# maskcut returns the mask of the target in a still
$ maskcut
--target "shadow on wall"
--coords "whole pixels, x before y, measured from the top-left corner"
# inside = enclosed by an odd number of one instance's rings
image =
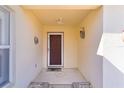
[[[117,68],[108,60],[105,58],[104,57],[103,68],[103,87],[106,88],[123,88],[124,86],[124,73],[122,72]]]

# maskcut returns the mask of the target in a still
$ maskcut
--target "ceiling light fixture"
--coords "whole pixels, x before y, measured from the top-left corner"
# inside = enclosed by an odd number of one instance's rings
[[[65,24],[63,23],[63,19],[64,18],[60,17],[56,19],[56,23],[59,24]]]

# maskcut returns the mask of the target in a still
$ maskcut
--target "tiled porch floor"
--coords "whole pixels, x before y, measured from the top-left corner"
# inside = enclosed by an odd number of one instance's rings
[[[86,82],[85,78],[84,78],[80,72],[79,73],[78,69],[62,69],[62,71],[47,71],[47,69],[43,69],[33,82],[49,82],[51,84],[72,84],[74,82]]]

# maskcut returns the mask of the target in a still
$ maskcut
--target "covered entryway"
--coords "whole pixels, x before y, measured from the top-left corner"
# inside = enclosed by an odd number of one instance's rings
[[[14,55],[16,65],[13,66],[15,72],[10,75],[15,77],[14,80],[15,80],[13,87],[31,87],[30,85],[34,84],[38,87],[43,84],[52,85],[52,87],[66,87],[66,85],[72,85],[75,87],[85,87],[81,85],[89,85],[86,87],[90,87],[89,84],[93,87],[102,87],[102,80],[103,75],[102,68],[102,58],[97,53],[98,48],[102,33],[103,29],[102,30],[103,12],[101,6],[75,6],[70,6],[16,6],[9,6],[14,12],[15,21],[16,25],[12,24],[10,26],[15,26],[15,39],[14,43],[16,55]],[[49,68],[58,68],[53,70],[49,70]]]
[[[42,68],[41,72],[37,76],[38,78],[33,79],[31,84],[35,84],[37,83],[41,85],[45,83],[46,84],[52,85],[57,84],[64,84],[66,85],[75,83],[75,82],[80,84],[84,83],[91,84],[93,88],[94,87],[102,87],[102,57],[100,57],[97,53],[98,48],[102,34],[103,29],[102,28],[102,15],[102,7],[98,6],[91,7],[89,8],[85,6],[84,7],[80,6],[58,6],[60,7],[54,6],[24,6],[25,9],[32,11],[37,18],[38,18],[42,25],[43,30],[41,31],[42,35],[41,40],[42,38],[42,59],[41,64]],[[81,80],[78,78],[82,77],[82,79]],[[77,73],[81,74],[79,75],[75,74]],[[65,81],[70,81],[68,82]]]

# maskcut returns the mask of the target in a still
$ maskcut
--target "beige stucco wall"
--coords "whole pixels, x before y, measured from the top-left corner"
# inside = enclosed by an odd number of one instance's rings
[[[40,23],[38,21],[32,13],[28,11],[24,11],[20,6],[10,6],[10,7],[14,12],[14,33],[16,33],[12,36],[15,37],[15,55],[15,66],[12,68],[15,68],[14,72],[15,78],[14,86],[12,87],[27,87],[31,81],[35,78],[40,71],[41,70],[42,54],[42,35],[41,31],[42,31]],[[39,39],[39,44],[37,45],[34,44],[34,36],[37,36]]]
[[[103,29],[102,24],[103,24],[102,19],[102,8],[98,8],[100,9],[94,10],[88,14],[82,22],[79,28],[81,27],[81,26],[85,28],[85,30],[86,34],[85,39],[81,39],[79,36],[79,39],[78,58],[79,63],[78,64],[79,69],[81,72],[85,77],[88,81],[90,81],[94,88],[95,87],[102,87],[102,73],[103,75],[102,68],[102,57],[98,56],[97,53],[98,46],[100,42],[101,37]]]

